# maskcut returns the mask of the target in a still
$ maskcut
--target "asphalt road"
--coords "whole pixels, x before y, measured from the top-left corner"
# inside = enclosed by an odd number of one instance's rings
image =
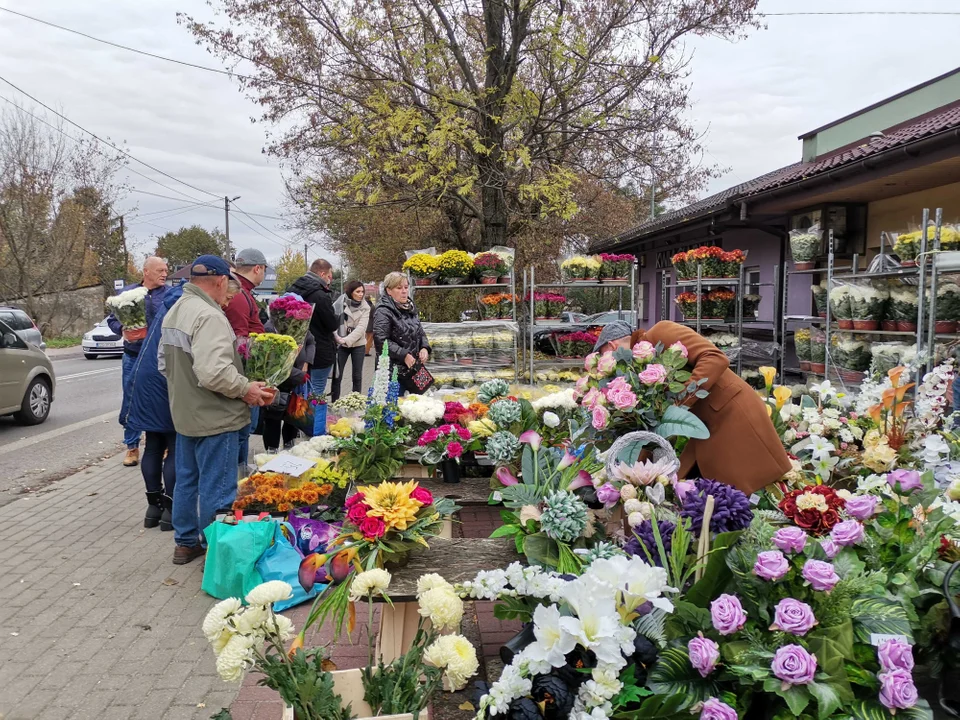
[[[0,506],[7,504],[24,492],[43,492],[51,483],[106,457],[115,454],[122,449],[122,429],[117,421],[121,400],[121,358],[102,358],[92,361],[84,359],[80,348],[50,352],[57,378],[56,392],[49,417],[44,423],[31,427],[20,426],[10,417],[0,417]]]

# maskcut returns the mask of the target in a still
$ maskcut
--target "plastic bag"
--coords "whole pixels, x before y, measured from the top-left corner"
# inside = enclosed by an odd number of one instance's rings
[[[277,522],[267,518],[261,521],[232,523],[217,521],[210,524],[203,532],[207,545],[201,589],[213,597],[220,599],[231,597],[243,598],[252,589],[264,581],[256,567],[256,563],[265,550],[273,543]]]
[[[852,311],[850,299],[850,283],[835,280],[832,287],[829,292],[830,313],[833,320],[837,321],[841,329],[852,329]]]
[[[805,230],[790,230],[789,235],[789,241],[794,264],[806,264],[815,262],[820,253],[821,243],[821,230],[818,223]]]
[[[252,381],[261,381],[274,388],[288,378],[299,351],[296,340],[289,336],[270,333],[252,333],[245,345],[245,376]]]
[[[274,612],[281,612],[313,598],[325,589],[327,585],[317,582],[308,594],[299,581],[299,568],[304,555],[292,544],[295,534],[292,526],[287,523],[276,523],[272,543],[261,555],[256,564],[256,570],[265,582],[277,580],[285,582],[292,587],[292,596],[285,600],[274,602],[273,607]]]
[[[420,254],[432,255],[434,256],[438,254],[436,246],[423,249],[411,250],[405,251],[405,259],[409,260],[413,255]]]

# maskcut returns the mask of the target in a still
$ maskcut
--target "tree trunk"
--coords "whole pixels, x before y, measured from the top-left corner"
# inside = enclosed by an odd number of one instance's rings
[[[486,96],[480,123],[481,138],[490,152],[478,155],[478,169],[481,197],[482,217],[481,239],[485,248],[506,244],[508,213],[504,192],[506,175],[503,159],[504,134],[500,123],[504,111],[503,100],[508,90],[507,65],[504,33],[505,13],[503,0],[483,0],[487,51],[484,89]]]

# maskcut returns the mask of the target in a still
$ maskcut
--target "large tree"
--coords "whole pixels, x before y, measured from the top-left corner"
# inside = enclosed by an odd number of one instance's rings
[[[20,107],[13,107],[0,113],[0,298],[19,302],[43,330],[56,334],[61,328],[50,325],[54,317],[59,317],[62,325],[69,324],[74,307],[66,292],[84,284],[97,284],[96,262],[92,262],[91,236],[100,234],[109,220],[110,208],[119,191],[113,180],[122,163],[118,156],[104,154],[98,145],[73,138],[62,124]],[[96,207],[90,204],[95,196]]]
[[[188,264],[201,255],[210,254],[222,257],[227,257],[228,246],[226,236],[216,228],[210,231],[198,225],[187,227],[182,227],[178,231],[165,233],[157,238],[157,243],[154,254],[166,259],[170,265],[179,266]]]
[[[757,0],[274,0],[215,0],[212,4],[223,12],[226,23],[201,23],[182,15],[196,37],[227,61],[255,63],[255,74],[239,79],[248,93],[264,107],[263,119],[277,128],[267,148],[293,167],[294,197],[322,222],[330,208],[341,210],[366,205],[430,209],[442,216],[448,243],[470,250],[516,242],[517,236],[540,232],[543,219],[571,220],[578,212],[577,187],[587,182],[616,187],[629,180],[649,184],[654,177],[660,198],[699,191],[709,172],[699,166],[700,148],[687,116],[688,100],[686,38],[695,35],[735,36],[753,24]]]

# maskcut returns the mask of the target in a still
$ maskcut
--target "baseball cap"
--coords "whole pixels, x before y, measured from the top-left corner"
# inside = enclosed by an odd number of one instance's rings
[[[630,325],[626,322],[617,320],[604,326],[594,347],[594,352],[597,352],[606,344],[631,335],[633,331]]]
[[[262,252],[254,248],[249,248],[240,251],[235,258],[235,262],[238,267],[259,265],[266,266],[267,260]]]
[[[190,272],[191,276],[229,276],[232,270],[226,260],[213,255],[202,255],[195,260],[191,266]]]

